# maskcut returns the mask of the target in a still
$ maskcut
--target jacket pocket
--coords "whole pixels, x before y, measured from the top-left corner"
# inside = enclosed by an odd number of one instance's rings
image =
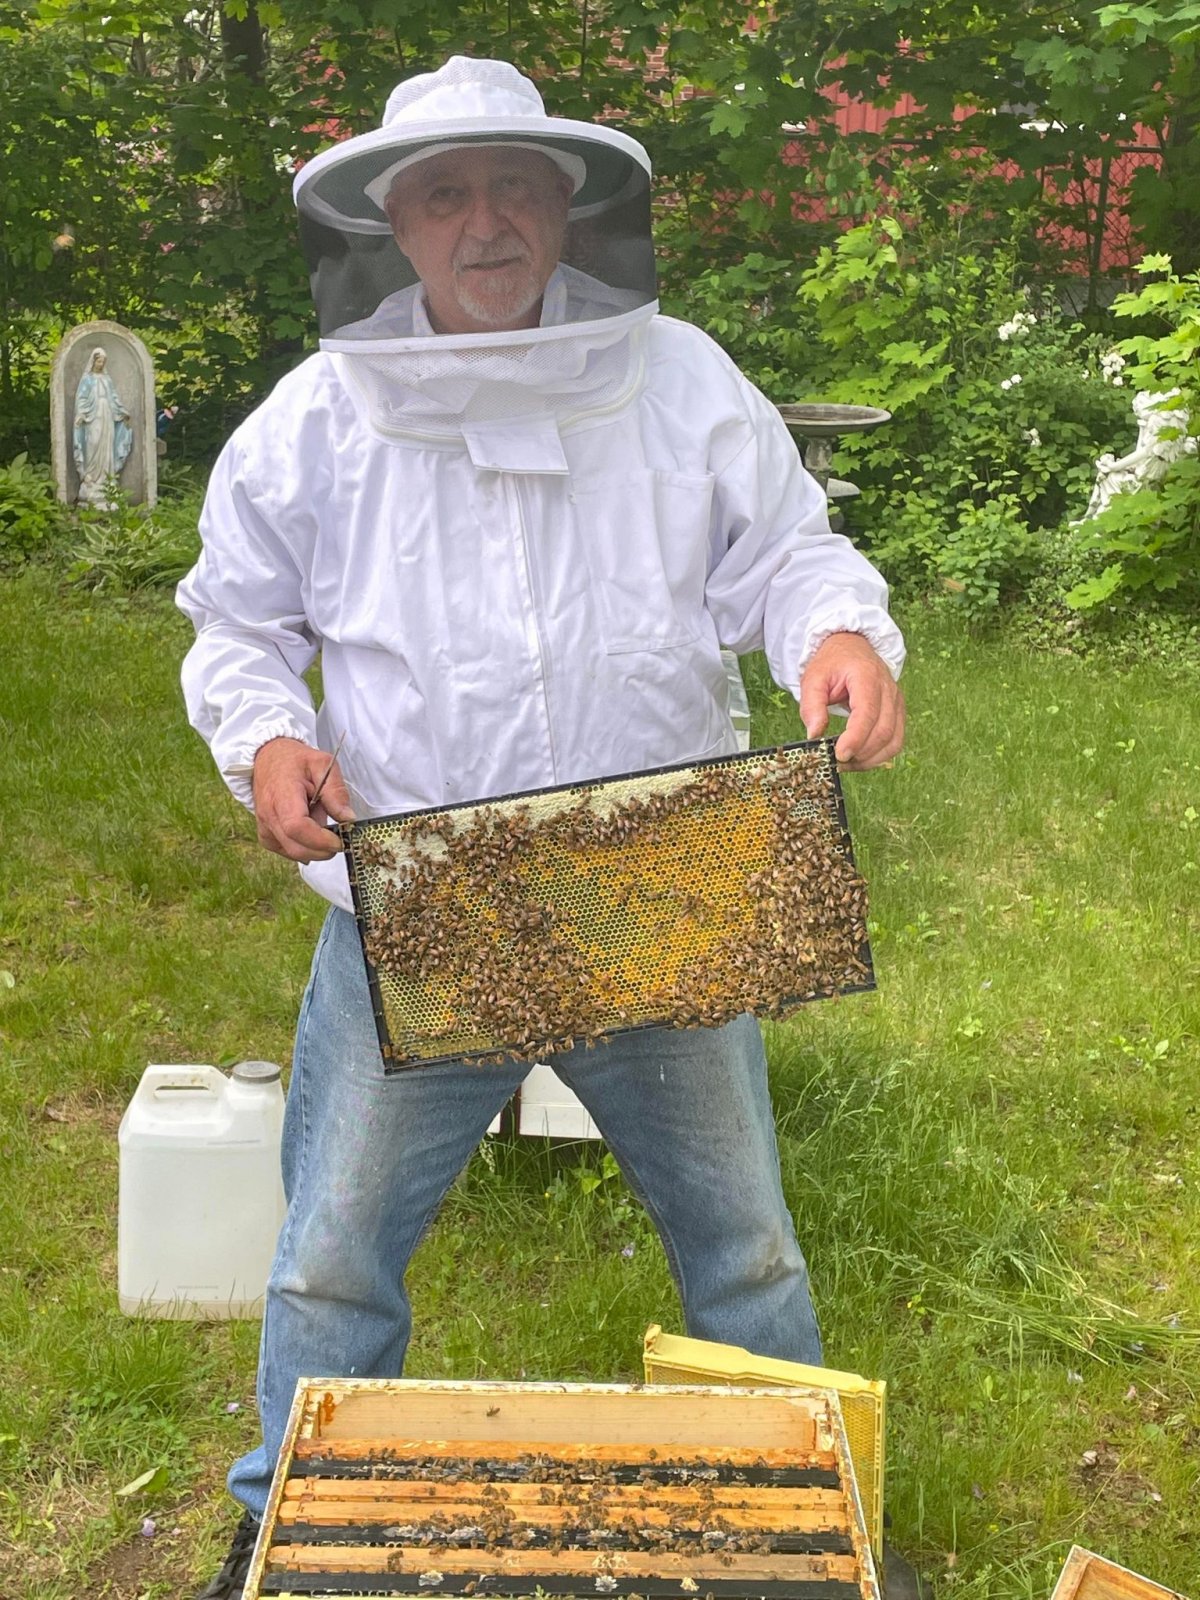
[[[689,644],[700,636],[708,553],[713,479],[632,467],[628,472],[576,483],[570,491],[575,533],[586,562],[596,612],[606,651],[610,654],[665,650]]]

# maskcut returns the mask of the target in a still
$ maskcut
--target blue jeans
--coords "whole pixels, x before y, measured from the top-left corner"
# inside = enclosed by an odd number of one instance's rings
[[[412,1322],[404,1280],[410,1258],[457,1174],[527,1071],[525,1066],[435,1065],[384,1076],[357,931],[352,916],[334,908],[323,925],[300,1015],[283,1135],[282,1165],[288,1208],[268,1286],[257,1384],[264,1443],[234,1464],[228,1481],[235,1498],[260,1517],[299,1376],[396,1377],[401,1371]],[[660,1233],[692,1336],[743,1345],[760,1354],[819,1364],[822,1351],[805,1266],[782,1191],[760,1030],[751,1016],[716,1030],[646,1029],[552,1058],[555,1070],[586,1106]]]

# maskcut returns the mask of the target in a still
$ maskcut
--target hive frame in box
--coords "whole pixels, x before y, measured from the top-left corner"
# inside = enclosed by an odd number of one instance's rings
[[[833,912],[827,925],[862,929],[840,958],[845,964],[837,981],[803,990],[804,977],[797,976],[798,992],[776,990],[774,999],[746,1000],[744,988],[738,989],[739,1004],[715,1020],[726,1021],[746,1008],[761,1015],[782,1015],[809,999],[873,990],[874,979],[865,927],[865,903],[857,877],[832,739],[818,739],[575,783],[513,793],[477,801],[364,819],[340,827],[385,1072],[463,1060],[538,1059],[590,1038],[570,1029],[566,1036],[538,1032],[520,1041],[482,1034],[459,998],[458,980],[431,969],[418,977],[377,964],[370,951],[386,929],[386,899],[412,870],[446,858],[446,837],[499,818],[508,821],[533,812],[534,846],[528,858],[510,857],[527,866],[540,847],[542,864],[556,852],[560,871],[565,859],[577,873],[584,871],[570,855],[572,846],[536,839],[538,830],[580,809],[592,820],[620,815],[617,808],[739,777],[756,774],[760,789],[759,832],[766,826],[772,794],[787,773],[802,775],[815,789],[775,816],[822,823],[813,838],[853,880],[840,909]],[[719,918],[711,906],[696,909],[704,894],[646,888],[644,865],[635,862],[658,846],[660,828],[670,830],[679,815],[647,825],[645,838],[623,838],[599,866],[597,845],[579,846],[577,856],[594,858],[587,892],[574,883],[575,913],[586,904],[591,938],[607,922],[603,938],[612,939],[615,925],[618,956],[623,929],[636,920],[626,907],[637,901],[674,902],[674,909],[658,903],[655,913],[660,919],[650,950],[662,960],[664,926],[680,932],[680,944],[686,944],[685,925],[701,926],[708,945],[692,934],[696,957],[722,952],[719,938],[712,942]],[[626,962],[623,982],[644,986],[642,995],[627,1006],[605,1000],[609,1020],[596,1026],[596,1038],[654,1026],[691,1024],[670,1007],[637,962]],[[505,929],[486,900],[488,889],[473,887],[465,893],[449,872],[442,880],[451,886],[444,900],[475,926],[475,946],[488,943],[478,932],[485,927],[505,970],[520,971]],[[756,915],[755,895],[768,895],[772,888],[749,890],[755,876],[749,870],[737,881],[743,914]],[[740,795],[727,824],[753,834],[748,803]],[[551,873],[536,889],[555,921],[560,910]],[[772,924],[775,956],[798,924],[782,918]],[[573,952],[579,959],[575,978],[585,970],[589,934],[577,930]],[[596,892],[596,885],[615,874],[637,885],[631,890]],[[583,981],[596,995],[613,977],[596,966]],[[527,980],[542,995],[555,987],[538,963]],[[531,935],[539,956],[546,952],[548,934]],[[765,877],[776,861],[759,837],[759,848],[765,850]],[[427,1019],[440,1013],[443,1031],[431,1032]],[[668,845],[656,870],[675,864]],[[566,915],[566,946],[572,945],[570,914]],[[407,855],[398,871],[395,850]],[[709,893],[718,873],[704,880]],[[447,1040],[440,1050],[429,1040]],[[708,801],[696,796],[694,809]],[[694,1020],[709,1020],[700,1009]],[[814,917],[817,938],[823,927]],[[712,970],[724,971],[720,958]]]
[[[822,1390],[524,1383],[300,1379],[244,1590],[246,1600],[332,1600],[338,1595],[516,1600],[540,1591],[560,1596],[688,1600],[712,1593],[715,1600],[882,1600],[836,1393]],[[704,1520],[746,1536],[726,1555],[721,1534],[716,1555],[693,1527],[684,1550],[670,1540],[676,1526],[696,1517],[701,1505]],[[518,1507],[501,1533],[473,1525],[450,1534],[425,1507],[447,1507],[457,1518],[488,1517],[495,1502]],[[645,1527],[666,1527],[664,1539],[646,1539]],[[760,1544],[757,1530],[780,1530]],[[544,1534],[561,1529],[554,1544]]]
[[[830,1389],[837,1393],[868,1533],[877,1562],[882,1562],[885,1460],[886,1383],[845,1372],[754,1355],[742,1347],[663,1333],[660,1326],[652,1323],[643,1339],[643,1366],[647,1384],[705,1381],[720,1385],[789,1386]]]

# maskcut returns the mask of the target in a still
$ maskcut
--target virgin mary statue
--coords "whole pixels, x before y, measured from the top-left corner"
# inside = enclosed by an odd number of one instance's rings
[[[73,456],[80,480],[77,504],[110,507],[109,482],[119,474],[130,452],[133,436],[129,413],[119,396],[113,381],[106,371],[107,357],[103,347],[96,347],[76,389],[73,436]]]

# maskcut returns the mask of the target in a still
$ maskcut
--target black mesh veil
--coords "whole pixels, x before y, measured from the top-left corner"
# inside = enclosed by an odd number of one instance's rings
[[[399,155],[406,168],[422,158],[422,145],[382,144],[340,162],[337,147],[300,174],[296,187],[301,237],[323,340],[403,339],[415,332],[406,309],[419,280],[413,266],[398,245],[380,203],[367,192],[373,184],[380,194]],[[641,149],[622,135],[620,146],[603,140],[514,137],[511,129],[423,141],[431,153],[517,146],[544,152],[552,162],[560,158],[585,175],[571,200],[560,262],[569,292],[563,321],[597,320],[654,305],[657,290],[651,231],[649,167],[624,148]]]

